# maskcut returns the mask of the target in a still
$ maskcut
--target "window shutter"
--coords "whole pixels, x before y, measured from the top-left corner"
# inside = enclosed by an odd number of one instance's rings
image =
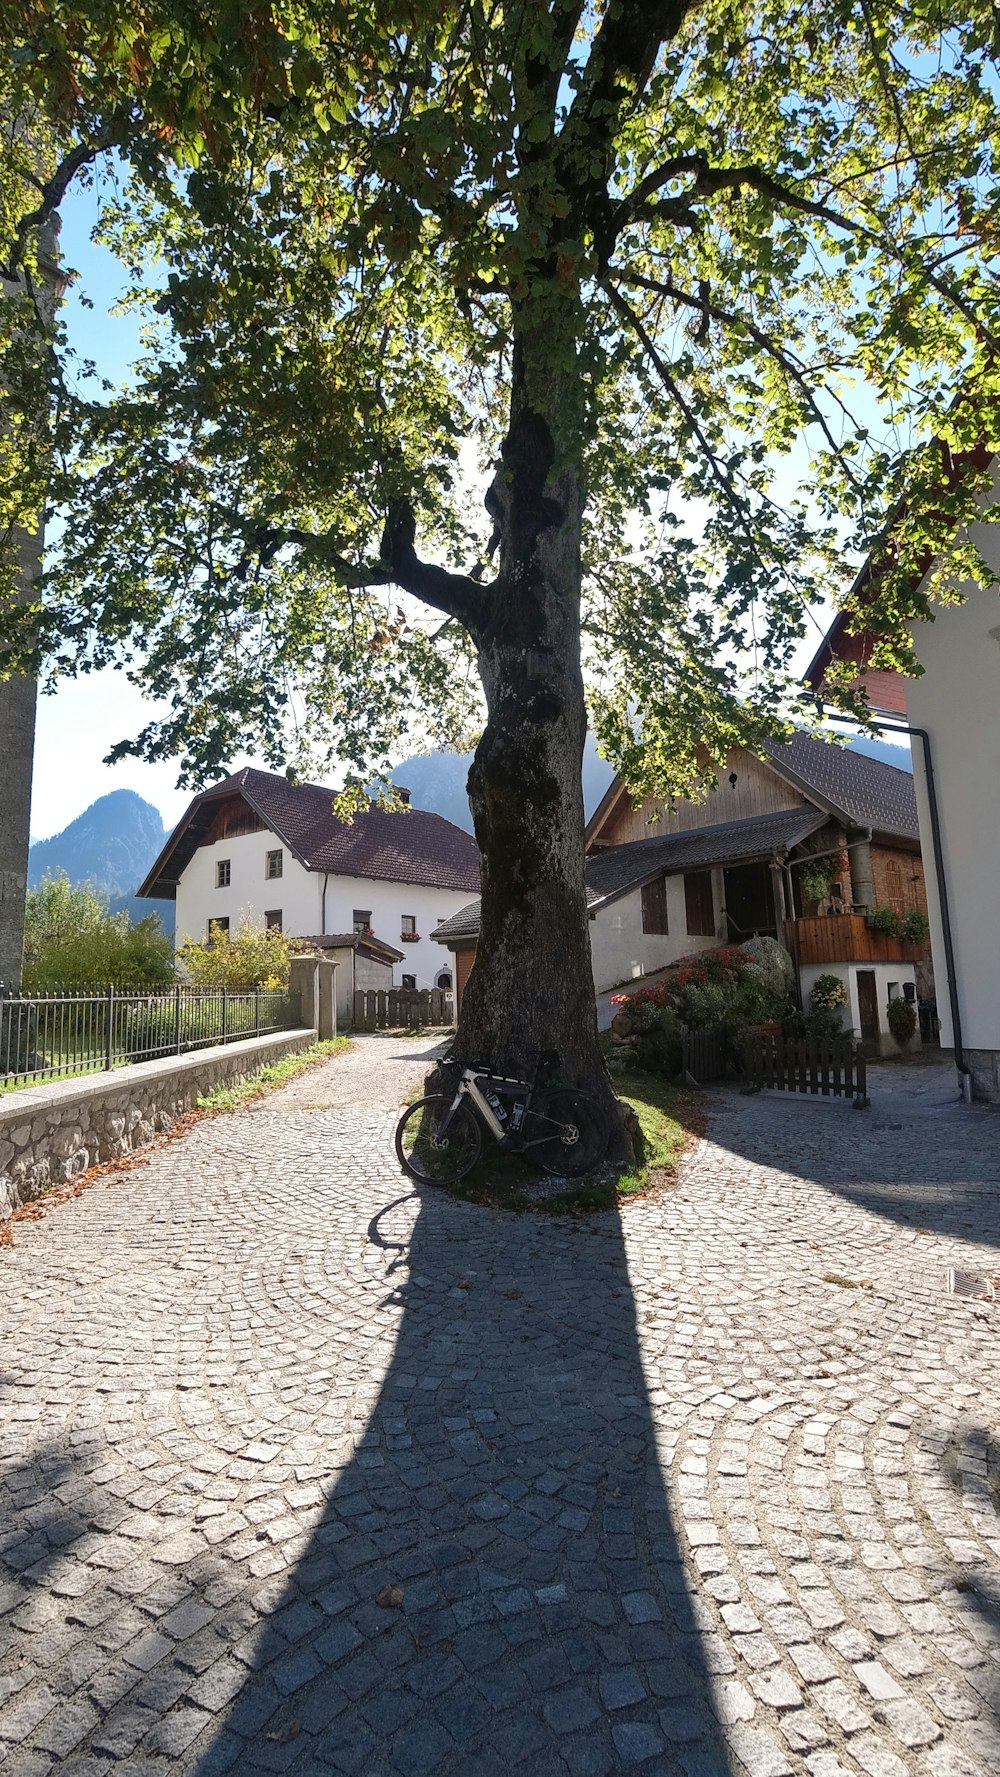
[[[645,934],[667,935],[668,931],[665,878],[661,877],[642,886],[641,893],[642,917],[642,929]]]

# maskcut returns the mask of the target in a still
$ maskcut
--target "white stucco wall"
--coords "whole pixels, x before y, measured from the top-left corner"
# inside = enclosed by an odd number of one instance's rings
[[[898,1045],[891,1034],[887,1013],[890,991],[894,984],[902,996],[905,983],[915,984],[915,966],[908,962],[876,963],[852,963],[802,965],[800,972],[803,1009],[809,1010],[811,989],[820,975],[833,974],[846,984],[850,1004],[842,1009],[842,1025],[845,1033],[852,1031],[856,1038],[860,1038],[861,1022],[857,978],[859,969],[874,972],[878,1010],[880,1045],[886,1054],[899,1053]]]
[[[912,636],[924,676],[906,682],[909,723],[929,732],[956,962],[956,979],[965,1048],[1000,1052],[1000,675],[1000,597],[996,591],[966,586],[967,603],[938,609],[935,622],[916,625]],[[954,1041],[936,876],[931,864],[930,825],[921,743],[912,741],[915,786],[924,849],[933,959],[942,1047],[952,1047]],[[1000,527],[976,527],[976,543],[1000,579]]]
[[[176,932],[178,944],[186,937],[204,943],[210,918],[229,917],[231,932],[246,918],[255,926],[263,926],[266,910],[281,909],[285,934],[293,935],[319,933],[321,878],[305,870],[275,835],[266,831],[231,837],[197,848],[178,884],[176,903]],[[283,849],[283,876],[275,880],[265,879],[265,853]],[[216,888],[216,863],[227,858],[231,864],[231,882],[227,888]]]
[[[711,949],[724,941],[719,937],[688,935],[683,874],[666,877],[668,934],[645,934],[642,928],[642,897],[638,889],[597,911],[590,923],[590,932],[595,990],[601,992],[699,951]],[[722,927],[721,871],[712,870],[714,908],[718,932]]]
[[[447,890],[334,875],[327,876],[323,925],[323,873],[306,871],[270,831],[231,837],[198,848],[178,883],[176,926],[178,944],[187,935],[202,943],[206,939],[210,919],[228,917],[233,932],[245,918],[255,925],[263,925],[266,910],[281,909],[283,931],[290,936],[309,936],[352,931],[354,910],[369,911],[374,935],[403,953],[403,960],[392,967],[392,985],[401,986],[403,974],[415,975],[418,989],[433,987],[439,974],[452,966],[451,955],[430,936],[437,925],[470,902],[472,890]],[[283,876],[269,881],[264,875],[266,852],[283,849]],[[415,916],[419,938],[417,943],[401,943],[402,915]],[[216,888],[216,865],[225,858],[231,862],[231,882],[227,888]]]

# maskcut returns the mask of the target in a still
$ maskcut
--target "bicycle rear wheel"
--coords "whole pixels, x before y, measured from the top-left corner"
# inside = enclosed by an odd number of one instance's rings
[[[591,1099],[584,1093],[570,1089],[555,1089],[539,1095],[530,1115],[531,1127],[528,1136],[528,1150],[549,1173],[570,1177],[582,1176],[600,1164],[607,1150],[609,1136],[603,1117]],[[552,1125],[552,1135],[543,1141],[545,1122]]]
[[[410,1177],[421,1183],[451,1184],[464,1176],[475,1164],[480,1154],[482,1138],[478,1121],[468,1104],[463,1101],[452,1111],[453,1099],[445,1095],[433,1095],[418,1101],[407,1109],[397,1124],[395,1135],[395,1149],[400,1164]]]

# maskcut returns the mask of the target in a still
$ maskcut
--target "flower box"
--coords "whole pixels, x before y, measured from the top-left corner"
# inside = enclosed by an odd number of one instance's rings
[[[420,938],[420,934],[413,932],[405,932],[400,934],[400,941],[406,943],[413,943],[418,942]]]

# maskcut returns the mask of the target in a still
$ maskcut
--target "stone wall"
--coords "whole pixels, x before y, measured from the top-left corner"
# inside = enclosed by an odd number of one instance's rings
[[[304,1029],[274,1034],[75,1079],[61,1080],[0,1095],[0,1218],[49,1189],[68,1183],[92,1166],[139,1152],[194,1107],[198,1098],[220,1085],[236,1083],[283,1056],[306,1048],[316,1041],[316,1031]]]

